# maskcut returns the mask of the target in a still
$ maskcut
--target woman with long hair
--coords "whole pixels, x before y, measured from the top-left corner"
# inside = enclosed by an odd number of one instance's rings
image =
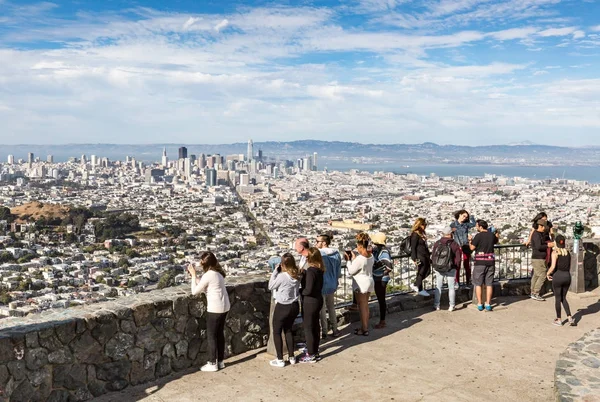
[[[319,249],[315,247],[310,247],[306,258],[308,267],[305,271],[301,281],[302,295],[303,322],[307,348],[307,353],[299,359],[301,363],[315,363],[318,359],[320,336],[320,312],[323,306],[323,299],[322,295],[323,281],[325,266]]]
[[[225,322],[227,314],[230,308],[230,303],[227,291],[225,285],[225,272],[212,252],[204,252],[200,257],[200,264],[204,272],[200,279],[197,279],[196,270],[193,264],[188,264],[188,270],[191,276],[191,291],[194,296],[200,293],[206,293],[207,303],[207,316],[206,320],[207,326],[208,360],[206,364],[201,367],[201,371],[214,372],[225,367],[224,362],[225,341],[224,332]]]
[[[462,251],[462,263],[465,274],[465,284],[468,285],[471,283],[471,272],[470,261],[471,251],[469,245],[469,230],[476,226],[476,219],[471,215],[464,208],[454,213],[455,220],[449,225],[453,230],[454,241],[459,245]],[[456,267],[455,282],[455,289],[458,289],[460,277],[460,265]]]
[[[571,264],[571,255],[565,247],[565,236],[559,235],[555,238],[556,246],[552,252],[551,257],[551,265],[546,278],[552,282],[552,286],[555,297],[555,302],[556,318],[553,322],[554,325],[560,326],[564,325],[561,318],[561,303],[567,315],[569,325],[574,326],[575,322],[571,315],[570,308],[566,298],[571,282],[570,268]]]
[[[299,271],[294,258],[289,252],[282,256],[280,266],[275,269],[272,274],[268,284],[269,290],[274,291],[276,303],[272,321],[273,329],[273,341],[276,349],[277,359],[270,361],[270,365],[276,367],[284,367],[285,363],[283,359],[283,345],[282,332],[284,332],[288,351],[288,361],[292,364],[296,363],[294,352],[294,344],[292,330],[293,324],[299,313],[299,294],[300,278]]]
[[[358,335],[369,336],[368,326],[369,316],[369,309],[368,304],[370,295],[374,290],[373,270],[374,262],[374,258],[372,253],[369,249],[369,235],[363,232],[356,234],[356,253],[352,251],[347,251],[345,255],[348,271],[353,279],[353,291],[356,296],[358,305],[361,324],[361,328],[355,329],[354,333]]]
[[[429,296],[429,293],[423,290],[423,281],[430,272],[430,252],[428,248],[426,232],[427,223],[424,218],[418,217],[411,228],[410,240],[411,248],[411,259],[416,266],[417,272],[415,283],[411,285],[411,289],[422,296]]]

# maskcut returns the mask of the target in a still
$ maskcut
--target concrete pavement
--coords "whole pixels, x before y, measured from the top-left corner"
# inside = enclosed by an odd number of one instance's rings
[[[394,314],[388,317],[388,329],[372,330],[369,337],[356,336],[351,333],[356,324],[346,327],[341,337],[334,340],[330,338],[322,346],[322,360],[315,364],[299,364],[281,369],[268,366],[269,357],[262,349],[227,359],[227,368],[217,373],[203,373],[196,369],[164,378],[151,385],[143,385],[101,397],[99,401],[261,401],[330,401],[345,400],[370,401],[553,401],[553,380],[555,363],[562,350],[589,330],[600,327],[600,290],[579,295],[568,294],[571,307],[579,321],[576,327],[557,327],[552,325],[554,314],[554,298],[539,302],[521,297],[502,297],[493,312],[480,312],[468,303],[453,312],[422,309]]]

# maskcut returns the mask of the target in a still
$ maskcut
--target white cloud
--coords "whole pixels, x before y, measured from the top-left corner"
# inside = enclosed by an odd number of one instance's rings
[[[201,20],[201,18],[199,18],[189,17],[187,21],[184,24],[182,28],[183,32],[187,30],[193,25],[197,22]]]
[[[582,31],[578,31],[576,27],[566,27],[562,28],[552,28],[541,31],[537,33],[539,36],[544,37],[561,36],[565,36],[573,34],[576,32],[580,32]]]
[[[501,41],[508,40],[521,39],[526,38],[538,32],[538,29],[534,27],[521,27],[519,28],[513,28],[495,32],[488,33],[487,35],[493,38]]]
[[[545,77],[544,82],[561,74],[558,81],[533,86],[531,76],[544,75],[543,66],[557,60],[545,59],[539,66],[533,53],[528,63],[512,53],[514,39],[527,45],[529,51],[562,50],[547,46],[564,40],[568,45],[589,46],[594,38],[576,27],[553,26],[533,19],[521,24],[507,23],[528,15],[547,15],[552,1],[531,0],[436,2],[422,13],[400,17],[405,4],[395,1],[363,1],[360,6],[378,11],[370,26],[346,26],[339,15],[349,10],[308,7],[281,7],[245,9],[226,15],[167,13],[149,9],[135,9],[139,18],[133,21],[118,15],[83,15],[70,21],[39,26],[25,24],[0,39],[1,45],[18,38],[23,41],[46,40],[65,44],[52,49],[25,50],[0,47],[0,59],[12,61],[0,64],[0,108],[4,131],[33,142],[73,142],[85,132],[85,141],[126,142],[161,142],[167,134],[172,141],[221,142],[237,141],[239,132],[254,136],[256,140],[308,135],[344,140],[358,139],[375,130],[380,141],[397,142],[398,127],[413,138],[432,139],[436,132],[459,143],[483,131],[508,137],[567,127],[600,127],[600,87],[594,80],[564,80],[564,70]],[[403,19],[407,26],[427,28],[412,32],[380,25],[384,14]],[[478,16],[483,22],[476,31],[462,26]],[[501,45],[502,52],[491,47]]]
[[[217,32],[221,31],[229,25],[229,21],[227,19],[223,19],[222,21],[217,24],[214,28]]]

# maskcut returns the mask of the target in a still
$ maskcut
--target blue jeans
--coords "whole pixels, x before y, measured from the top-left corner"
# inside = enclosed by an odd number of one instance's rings
[[[452,269],[444,273],[436,272],[436,287],[434,291],[434,306],[437,307],[440,305],[441,293],[443,285],[443,279],[446,278],[448,283],[449,305],[451,306],[455,306],[455,281],[456,269]]]

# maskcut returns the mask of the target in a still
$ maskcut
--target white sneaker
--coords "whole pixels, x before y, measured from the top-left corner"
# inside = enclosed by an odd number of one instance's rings
[[[295,365],[296,363],[296,359],[295,357],[291,357],[289,358],[289,362],[291,365]]]
[[[206,372],[214,372],[218,371],[218,367],[217,364],[211,362],[207,362],[205,365],[200,368],[201,371]]]
[[[217,365],[218,365],[218,369],[220,370],[225,368],[225,365],[223,361],[219,361]]]
[[[419,295],[427,297],[430,296],[428,292],[424,290],[418,292]]]
[[[454,311],[455,307],[456,306],[449,306],[448,312],[449,311],[450,312]]]
[[[434,306],[434,308],[436,311],[440,311],[440,306]]]
[[[271,366],[276,367],[282,368],[285,367],[285,363],[283,360],[275,359],[276,360],[271,360],[270,363]]]
[[[416,293],[418,293],[419,292],[418,287],[413,284],[410,285],[411,290],[412,290]]]

